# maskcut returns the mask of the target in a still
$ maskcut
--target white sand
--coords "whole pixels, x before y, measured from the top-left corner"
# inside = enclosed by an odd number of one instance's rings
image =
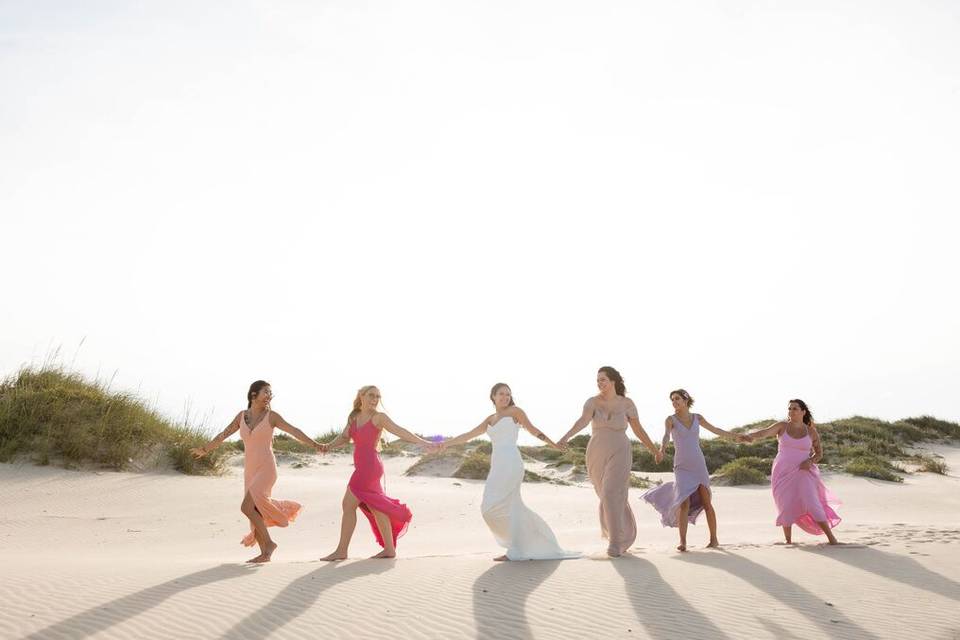
[[[478,513],[482,482],[401,476],[410,459],[388,459],[388,493],[410,505],[415,517],[394,561],[363,560],[379,550],[362,515],[348,562],[327,564],[315,560],[335,547],[339,524],[339,503],[352,467],[347,456],[331,456],[301,470],[282,465],[274,496],[302,501],[306,509],[294,526],[270,530],[280,546],[269,566],[244,565],[255,552],[238,544],[247,527],[239,509],[243,481],[237,469],[219,478],[189,477],[173,473],[151,474],[78,472],[21,465],[0,465],[0,638],[529,638],[960,638],[960,476],[960,449],[941,448],[953,475],[913,474],[902,485],[828,474],[825,481],[843,501],[838,537],[860,546],[830,549],[797,528],[794,548],[773,545],[780,540],[768,487],[715,487],[723,551],[703,550],[708,535],[704,519],[690,529],[691,552],[678,555],[676,530],[661,528],[653,511],[630,492],[640,531],[632,557],[606,560],[596,520],[597,501],[590,486],[524,485],[525,501],[552,525],[563,547],[586,552],[584,559],[555,562],[492,563],[500,553]]]

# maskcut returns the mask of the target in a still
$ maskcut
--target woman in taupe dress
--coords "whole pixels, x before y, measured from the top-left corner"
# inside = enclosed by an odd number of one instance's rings
[[[636,523],[628,499],[632,461],[632,450],[626,431],[628,425],[659,463],[662,456],[639,422],[635,404],[625,396],[625,386],[622,376],[613,367],[605,366],[598,370],[597,385],[600,393],[586,401],[582,415],[557,444],[566,447],[568,440],[592,421],[592,433],[586,452],[586,461],[588,474],[600,500],[599,513],[602,534],[608,541],[608,556],[618,557],[630,548],[636,539]]]

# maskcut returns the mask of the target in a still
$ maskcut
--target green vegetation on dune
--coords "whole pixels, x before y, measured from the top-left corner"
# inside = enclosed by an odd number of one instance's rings
[[[720,483],[733,486],[755,484],[767,484],[773,460],[765,459],[754,456],[748,456],[736,459],[723,465],[715,474]]]
[[[199,429],[172,422],[131,394],[109,390],[103,383],[86,381],[82,376],[55,368],[23,369],[0,384],[0,463],[24,456],[39,464],[59,463],[69,467],[91,464],[104,468],[123,470],[138,460],[153,456],[166,457],[175,469],[190,474],[207,474],[220,472],[224,452],[218,451],[198,461],[190,455],[189,449],[203,444],[208,438]]]
[[[165,462],[185,474],[206,474],[222,472],[224,457],[243,450],[242,442],[227,443],[198,461],[188,451],[209,439],[201,429],[169,420],[133,394],[114,391],[101,382],[92,382],[59,368],[24,369],[0,383],[0,462],[27,458],[39,464],[60,464],[71,468],[86,465],[119,470]],[[873,418],[858,416],[817,424],[823,445],[822,468],[898,482],[907,471],[897,463],[907,462],[920,471],[945,475],[947,468],[942,459],[913,453],[908,449],[924,442],[960,442],[960,424],[923,416],[889,422]],[[765,483],[778,447],[774,437],[746,445],[723,439],[713,438],[701,442],[708,470],[728,484]],[[455,466],[455,478],[485,479],[489,471],[491,442],[476,440],[449,448],[442,453],[423,456],[408,472],[432,461],[447,460],[447,468]],[[561,452],[545,446],[521,446],[521,455],[554,468],[571,467],[574,473],[585,472],[585,452],[591,436],[583,433],[569,440],[569,448]],[[633,442],[633,472],[671,472],[674,448],[669,444],[663,461],[658,465],[643,445]],[[279,453],[310,454],[311,449],[283,433],[274,437],[274,450]],[[420,450],[399,440],[384,444],[382,455],[400,455]],[[767,420],[736,428],[734,432],[755,431],[773,422]],[[331,442],[341,431],[334,429],[316,438],[320,442]],[[536,482],[542,477],[531,472],[526,477]],[[635,478],[633,486],[641,486],[646,480]],[[350,444],[339,451],[350,452]]]

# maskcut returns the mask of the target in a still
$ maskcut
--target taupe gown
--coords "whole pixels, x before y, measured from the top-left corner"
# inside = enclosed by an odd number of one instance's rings
[[[592,434],[586,452],[587,472],[600,500],[599,513],[602,536],[609,541],[608,550],[609,555],[620,555],[630,548],[635,541],[637,533],[635,518],[629,504],[628,495],[632,462],[632,448],[626,434],[628,416],[637,417],[637,410],[632,400],[627,399],[622,408],[608,413],[595,404],[595,398],[590,398],[585,405],[584,412],[592,415]]]

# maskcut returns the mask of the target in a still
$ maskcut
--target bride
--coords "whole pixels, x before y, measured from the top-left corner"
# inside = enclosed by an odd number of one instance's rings
[[[472,430],[442,443],[441,447],[462,443],[486,433],[492,441],[491,465],[484,489],[481,511],[498,544],[506,548],[507,552],[494,560],[539,560],[569,558],[578,556],[560,548],[552,531],[542,518],[524,505],[520,495],[520,488],[525,472],[517,441],[520,426],[550,446],[558,448],[552,440],[531,424],[525,413],[514,404],[509,386],[498,382],[491,390],[490,398],[497,410]]]

